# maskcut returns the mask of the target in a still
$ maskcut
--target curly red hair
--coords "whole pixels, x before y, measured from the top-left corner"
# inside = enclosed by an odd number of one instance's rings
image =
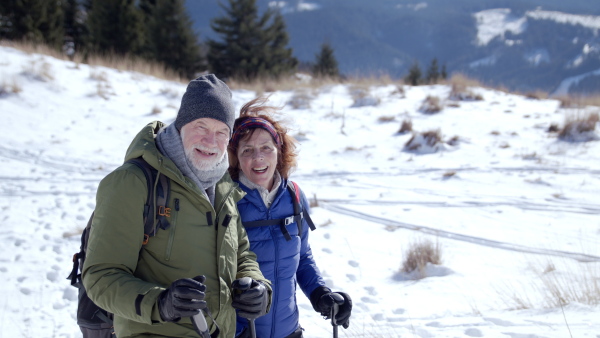
[[[289,176],[297,166],[297,157],[298,155],[296,150],[297,142],[293,137],[287,134],[288,130],[281,122],[274,119],[272,114],[278,112],[281,108],[266,105],[268,97],[258,97],[245,104],[240,110],[240,116],[234,121],[234,132],[239,125],[242,119],[248,117],[259,117],[264,119],[271,123],[279,136],[281,143],[278,147],[277,170],[284,179],[290,178]],[[231,140],[228,146],[229,164],[229,173],[233,180],[239,179],[240,166],[237,154],[239,141],[235,145]],[[239,140],[243,140],[250,138],[256,130],[261,128],[250,128],[243,131]]]

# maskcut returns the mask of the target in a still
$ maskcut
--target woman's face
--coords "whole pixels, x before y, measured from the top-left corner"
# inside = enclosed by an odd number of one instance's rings
[[[262,129],[255,129],[251,136],[240,140],[238,146],[237,155],[241,170],[250,181],[265,188],[270,191],[272,187],[274,179],[274,173],[277,166],[278,150],[270,133]]]

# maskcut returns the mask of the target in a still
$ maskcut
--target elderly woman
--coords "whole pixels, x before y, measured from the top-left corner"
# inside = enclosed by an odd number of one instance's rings
[[[265,105],[267,98],[258,98],[249,102],[241,108],[240,117],[236,119],[232,137],[228,148],[230,163],[229,171],[231,176],[247,194],[237,205],[250,241],[250,249],[256,254],[261,271],[266,278],[270,280],[273,291],[270,312],[256,320],[256,337],[267,338],[302,337],[302,329],[299,324],[299,314],[295,293],[297,283],[308,298],[316,311],[329,318],[335,302],[340,307],[334,320],[347,329],[352,307],[351,298],[344,292],[332,292],[326,285],[312,255],[312,251],[308,242],[309,227],[314,228],[308,216],[309,206],[305,196],[296,185],[289,181],[290,172],[296,167],[296,142],[279,122],[273,119],[271,113],[278,109]],[[238,316],[236,336],[241,337],[250,337],[248,320]]]

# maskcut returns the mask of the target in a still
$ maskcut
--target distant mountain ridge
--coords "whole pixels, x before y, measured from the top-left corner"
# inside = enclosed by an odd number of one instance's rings
[[[377,0],[297,0],[279,1],[257,0],[261,12],[269,7],[280,9],[285,18],[294,54],[300,61],[312,62],[322,43],[326,41],[332,45],[341,70],[345,75],[376,75],[388,74],[394,78],[404,77],[414,61],[418,61],[424,72],[433,58],[446,65],[449,73],[460,72],[481,80],[484,84],[507,87],[512,90],[526,91],[543,90],[555,94],[600,92],[600,5],[593,5],[593,1],[585,0],[560,1],[556,0],[537,1],[527,0],[429,0],[425,1]],[[216,37],[210,28],[210,20],[224,13],[217,1],[201,0],[187,0],[187,7],[202,40]]]

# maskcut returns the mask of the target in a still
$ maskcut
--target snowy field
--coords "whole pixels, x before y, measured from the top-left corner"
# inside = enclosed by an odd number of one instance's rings
[[[271,103],[286,106],[283,112],[300,144],[300,166],[292,176],[310,199],[319,203],[311,212],[318,229],[310,234],[314,255],[331,288],[349,293],[355,302],[349,330],[340,329],[340,337],[600,337],[600,143],[598,135],[589,135],[586,142],[565,142],[547,130],[552,123],[562,126],[567,115],[592,113],[594,108],[565,111],[556,100],[536,100],[482,88],[470,89],[483,97],[482,101],[446,101],[450,88],[444,85],[412,87],[383,86],[358,88],[350,85],[339,85],[302,92],[280,91],[272,94]],[[0,46],[0,115],[5,125],[0,137],[0,338],[27,337],[81,337],[75,321],[77,292],[66,279],[71,269],[71,255],[79,250],[80,233],[94,207],[96,187],[101,179],[120,164],[132,137],[149,121],[173,122],[186,85],[128,72],[71,63]],[[399,271],[410,245],[428,240],[440,245],[443,263],[426,267],[427,278],[417,280]],[[300,292],[301,320],[307,338],[331,337],[332,326],[313,311],[307,299]],[[446,142],[410,151],[404,148],[412,133],[398,134],[402,120],[411,119],[415,133],[438,129]],[[438,114],[425,114],[419,109],[426,96],[437,96],[445,106]],[[254,98],[256,93],[237,89],[233,96],[237,107]],[[560,284],[564,305],[551,294],[553,280]]]

